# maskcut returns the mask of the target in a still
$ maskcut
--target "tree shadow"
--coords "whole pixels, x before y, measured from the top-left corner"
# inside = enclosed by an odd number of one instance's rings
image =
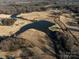
[[[75,26],[78,27],[78,24],[73,22],[67,22],[67,25],[71,26]]]
[[[79,29],[73,28],[67,28],[73,31],[79,32]]]

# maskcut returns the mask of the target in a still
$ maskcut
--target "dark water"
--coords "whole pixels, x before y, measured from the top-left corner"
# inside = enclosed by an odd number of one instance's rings
[[[32,28],[43,32],[47,34],[50,38],[51,42],[52,42],[54,43],[50,46],[54,46],[55,53],[58,54],[56,55],[57,59],[61,59],[60,58],[58,55],[60,55],[59,49],[60,51],[61,49],[56,46],[59,45],[60,45],[60,46],[64,51],[68,51],[67,50],[65,47],[65,42],[64,37],[60,36],[60,37],[61,38],[58,38],[58,34],[57,33],[59,33],[59,36],[60,34],[60,32],[57,32],[55,31],[53,32],[47,28],[56,24],[46,21],[42,20],[43,21],[39,21],[28,24],[24,26],[18,31],[16,33],[10,36],[13,37],[16,35],[17,36],[26,31],[29,29],[33,29]],[[0,38],[1,41],[6,39],[7,37],[3,38]]]
[[[22,13],[17,10],[17,13],[11,15],[10,17],[15,20],[17,20],[15,19],[19,17],[17,17],[20,13]]]
[[[55,30],[53,33],[51,30],[48,29],[51,26],[55,25],[55,24],[47,21],[42,20],[42,21],[38,21],[33,23],[35,23],[28,24],[24,26],[18,31],[15,34],[12,35],[13,37],[15,35],[17,36],[20,35],[22,33],[28,30],[28,29],[32,29],[32,28],[43,32],[45,33],[52,39],[50,39],[53,43],[52,45],[54,45],[54,48],[57,55],[60,55],[60,52],[58,51],[63,50],[63,51],[70,51],[66,48],[66,45],[65,45],[66,42],[65,39],[62,34],[62,36],[60,32],[56,32]],[[58,45],[60,45],[60,48],[57,47]],[[57,59],[59,59],[59,57],[58,56],[56,56],[57,57]],[[57,37],[60,36],[60,38]],[[61,36],[60,35],[61,35]]]

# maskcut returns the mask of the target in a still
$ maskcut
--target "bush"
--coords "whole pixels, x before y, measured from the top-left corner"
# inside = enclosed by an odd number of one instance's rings
[[[12,19],[3,19],[2,21],[2,25],[9,26],[13,25],[16,20]]]

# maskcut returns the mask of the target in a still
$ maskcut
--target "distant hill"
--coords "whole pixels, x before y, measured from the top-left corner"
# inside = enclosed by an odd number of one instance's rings
[[[14,3],[25,2],[39,2],[46,1],[50,1],[48,0],[0,0],[0,2],[1,4],[6,3],[6,4],[10,3]]]
[[[79,0],[0,0],[0,4],[7,4],[11,3],[9,4],[14,3],[20,3],[25,2],[23,3],[27,2],[25,3],[30,2],[43,2],[48,1],[53,3],[57,2],[55,3],[61,4],[59,3],[64,4],[70,4],[68,3],[73,4],[71,3],[77,4],[75,3],[79,4]]]

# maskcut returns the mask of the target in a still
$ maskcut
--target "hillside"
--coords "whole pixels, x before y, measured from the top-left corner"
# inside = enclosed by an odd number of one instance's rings
[[[66,3],[70,3],[68,1],[72,1],[73,3],[73,0],[54,0],[49,1],[51,2],[44,2],[49,0],[31,0],[36,2],[31,3],[27,3],[27,0],[2,0],[2,2],[0,1],[2,4],[0,6],[0,59],[74,59],[79,59],[79,6],[77,5],[58,5],[57,2],[62,1],[67,1]],[[49,4],[52,3],[52,2],[50,1],[53,1],[54,4]],[[40,1],[45,1],[43,2],[38,2]],[[8,3],[10,3],[11,4],[6,4]],[[77,2],[77,0],[74,1]],[[3,4],[4,2],[5,4]]]
[[[59,28],[60,28],[57,24],[55,25],[54,22],[54,18],[55,18],[54,14],[50,14],[53,12],[50,12],[55,10],[47,10],[49,11],[36,12],[26,13],[22,13],[18,15],[17,16],[17,22],[16,20],[14,24],[10,26],[5,26],[7,25],[0,26],[0,37],[1,35],[0,40],[1,40],[0,43],[0,57],[4,58],[4,59],[11,56],[12,58],[21,59],[28,59],[26,58],[31,59],[56,59],[61,58],[62,55],[62,59],[63,58],[64,58],[63,54],[66,55],[70,56],[69,55],[71,50],[72,55],[73,54],[76,53],[77,55],[79,51],[79,47],[77,46],[77,42],[75,45],[74,42],[75,42],[73,37],[69,36],[71,37],[68,37],[68,34],[61,31],[62,30],[51,29],[48,27],[54,26],[54,25]],[[60,15],[60,19],[63,23],[64,22],[65,25],[70,27],[67,23],[71,21],[72,17],[71,14],[67,13],[62,13],[64,14]],[[75,28],[75,29],[77,28],[79,29],[78,27],[71,26],[72,29],[70,29],[77,38],[79,39],[79,32],[74,30],[71,30]],[[4,14],[2,15],[0,15],[0,17],[9,19],[10,17],[10,15]],[[64,39],[66,38],[70,38],[68,40]],[[66,52],[68,54],[65,54]],[[67,34],[67,36],[65,35]],[[77,58],[76,56],[75,58]],[[78,34],[75,34],[76,33]]]

